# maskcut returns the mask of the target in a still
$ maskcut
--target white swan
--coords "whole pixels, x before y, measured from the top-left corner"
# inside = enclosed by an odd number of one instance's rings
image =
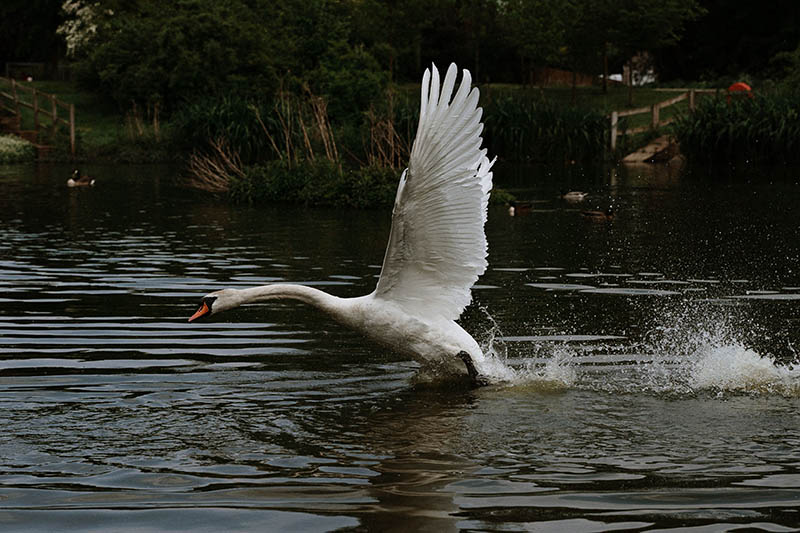
[[[202,299],[201,307],[188,321],[211,315],[248,303],[277,299],[295,299],[316,307],[334,319],[389,348],[418,360],[432,377],[468,376],[478,383],[492,365],[472,336],[454,322],[471,300],[470,288],[486,269],[487,243],[484,232],[489,195],[492,184],[492,165],[481,146],[481,109],[477,107],[479,90],[471,87],[471,74],[464,69],[461,83],[451,101],[458,69],[451,64],[440,87],[440,76],[435,66],[425,72],[422,80],[420,118],[408,165],[400,179],[393,210],[390,236],[377,287],[370,295],[353,298],[340,298],[310,287],[294,284],[273,284],[240,290],[226,289],[210,293]]]

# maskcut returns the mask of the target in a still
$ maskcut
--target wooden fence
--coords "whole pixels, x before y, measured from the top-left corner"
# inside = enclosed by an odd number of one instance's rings
[[[648,106],[628,110],[618,111],[613,111],[610,115],[611,130],[610,139],[610,147],[612,151],[616,149],[617,139],[620,135],[629,135],[640,133],[666,125],[674,121],[674,117],[664,120],[660,120],[660,110],[688,99],[688,106],[690,111],[694,111],[696,104],[696,95],[699,93],[717,93],[718,89],[690,89],[674,97]],[[618,127],[619,118],[635,115],[643,113],[651,113],[651,122],[647,125],[620,131]]]
[[[30,85],[17,82],[17,80],[0,77],[0,107],[12,112],[20,122],[22,120],[22,107],[32,110],[33,114],[34,128],[38,134],[41,129],[49,129],[54,137],[59,123],[69,127],[70,146],[71,155],[75,155],[75,113],[74,104],[65,103],[53,95],[38,90]],[[49,124],[42,123],[42,118],[49,119]],[[63,115],[59,115],[59,109],[64,111]]]

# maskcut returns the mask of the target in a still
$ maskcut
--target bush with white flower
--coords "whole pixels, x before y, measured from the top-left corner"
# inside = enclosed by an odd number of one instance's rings
[[[21,162],[32,161],[36,156],[36,151],[34,145],[24,139],[11,135],[0,135],[0,164],[17,163]]]

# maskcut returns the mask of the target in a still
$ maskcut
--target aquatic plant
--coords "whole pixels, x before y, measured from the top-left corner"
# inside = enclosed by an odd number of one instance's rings
[[[236,201],[251,203],[268,202],[282,202],[315,205],[326,205],[356,207],[372,207],[382,205],[389,205],[393,202],[396,191],[398,175],[392,168],[371,166],[355,169],[345,169],[333,162],[324,160],[311,161],[303,160],[292,163],[287,160],[277,160],[258,165],[247,166],[242,175],[233,176],[230,182],[230,195]]]
[[[244,161],[254,161],[271,151],[268,139],[264,134],[258,118],[263,109],[267,107],[264,103],[251,101],[238,96],[226,96],[222,97],[205,97],[194,100],[182,106],[178,112],[173,115],[170,121],[174,131],[174,137],[185,150],[214,151],[212,144],[214,140],[224,138],[228,147],[236,151]]]
[[[602,159],[607,141],[609,123],[605,116],[598,111],[560,104],[541,99],[534,93],[510,96],[504,94],[489,99],[484,105],[486,128],[485,136],[488,149],[492,153],[502,154],[503,158],[516,161],[594,161]]]
[[[15,163],[34,160],[36,156],[36,151],[34,145],[24,139],[10,135],[0,135],[0,164]]]
[[[788,92],[758,93],[752,98],[745,97],[727,98],[703,98],[694,112],[681,114],[673,125],[673,132],[681,147],[681,151],[693,162],[718,167],[726,167],[732,164],[753,163],[800,163],[800,101],[795,93]]]

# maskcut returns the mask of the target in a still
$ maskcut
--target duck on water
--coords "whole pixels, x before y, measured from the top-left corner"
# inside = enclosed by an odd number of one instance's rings
[[[194,321],[244,304],[279,299],[294,299],[315,307],[335,320],[386,347],[419,361],[425,375],[436,380],[462,378],[477,386],[499,377],[505,367],[489,354],[485,354],[473,337],[455,322],[471,299],[471,287],[487,267],[487,243],[484,231],[494,160],[490,161],[482,147],[482,110],[478,106],[479,89],[471,87],[471,74],[465,69],[454,96],[457,74],[456,65],[450,65],[442,83],[436,66],[426,70],[422,79],[420,117],[407,168],[401,175],[392,214],[392,224],[380,275],[374,292],[361,297],[341,298],[313,288],[297,284],[272,284],[244,289],[225,289],[208,294],[202,299],[200,308],[188,321]]]
[[[95,179],[92,178],[86,175],[81,175],[79,169],[75,169],[70,177],[67,181],[67,187],[87,187],[95,185]]]

